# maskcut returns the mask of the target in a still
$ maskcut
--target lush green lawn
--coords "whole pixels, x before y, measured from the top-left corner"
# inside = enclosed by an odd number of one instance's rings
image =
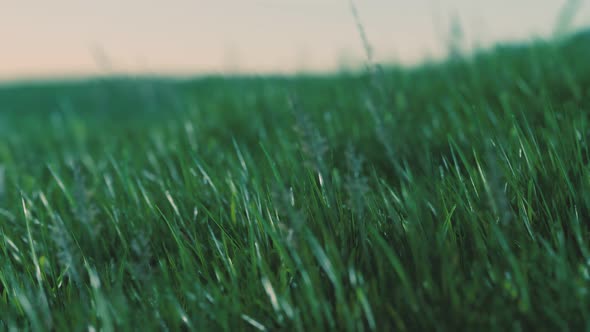
[[[386,69],[373,74],[312,77],[214,78],[186,82],[124,79],[0,87],[0,329],[113,330],[137,328],[219,330],[367,330],[586,329],[590,328],[590,60],[589,34],[558,42],[496,48],[469,59],[411,69]]]

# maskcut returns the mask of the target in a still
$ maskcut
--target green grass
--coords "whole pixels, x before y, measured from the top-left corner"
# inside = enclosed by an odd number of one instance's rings
[[[122,330],[138,328],[181,330],[378,330],[588,330],[590,326],[590,71],[588,33],[558,41],[499,47],[470,57],[412,69],[390,68],[371,74],[296,77],[212,78],[183,82],[157,79],[117,79],[64,83],[43,83],[0,87],[0,329],[65,330]]]

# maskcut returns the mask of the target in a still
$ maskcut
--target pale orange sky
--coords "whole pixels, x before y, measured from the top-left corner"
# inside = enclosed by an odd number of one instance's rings
[[[141,72],[184,74],[220,72],[284,72],[337,69],[340,63],[363,59],[363,51],[347,0],[100,0],[49,0],[0,0],[0,81],[13,78]],[[499,40],[525,39],[534,36],[549,36],[553,30],[557,15],[565,0],[358,0],[356,4],[378,60],[416,63],[429,56],[439,56],[444,53],[444,39],[448,36],[450,17],[455,15],[460,19],[468,46],[477,43],[486,45]],[[576,26],[590,25],[590,6],[583,3],[574,21]]]

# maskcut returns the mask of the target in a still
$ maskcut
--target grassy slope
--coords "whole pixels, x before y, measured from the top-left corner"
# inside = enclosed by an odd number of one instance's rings
[[[0,88],[0,180],[0,328],[19,327],[86,330],[90,326],[106,330],[144,326],[155,328],[314,330],[321,327],[351,330],[494,328],[588,328],[590,320],[590,175],[589,160],[590,40],[582,35],[563,43],[498,48],[467,60],[406,70],[387,70],[383,75],[338,77],[210,79],[184,83],[122,80]]]

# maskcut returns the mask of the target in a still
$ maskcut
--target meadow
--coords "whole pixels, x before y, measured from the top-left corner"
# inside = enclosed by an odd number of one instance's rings
[[[590,33],[580,33],[556,40],[497,46],[474,54],[412,68],[372,67],[365,71],[325,75],[214,77],[185,80],[151,77],[120,77],[76,81],[13,83],[0,86],[0,330],[212,330],[293,331],[522,330],[590,330],[590,74]]]

